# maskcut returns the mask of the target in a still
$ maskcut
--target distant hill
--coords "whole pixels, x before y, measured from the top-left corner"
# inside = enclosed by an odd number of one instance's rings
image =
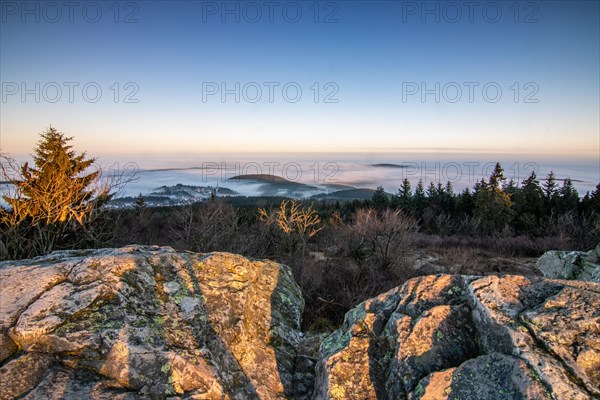
[[[282,177],[274,175],[264,174],[249,174],[245,175],[238,175],[228,179],[229,180],[247,180],[272,183],[273,182],[281,183],[298,184],[298,183],[290,181]]]
[[[210,198],[215,191],[218,196],[235,196],[240,194],[232,189],[224,187],[200,186],[178,184],[171,186],[162,186],[155,189],[150,193],[142,195],[148,207],[153,207],[172,206],[189,204],[205,200]],[[137,197],[129,196],[111,199],[108,204],[108,208],[127,208],[134,207],[137,201]]]
[[[399,164],[387,163],[379,163],[377,164],[372,164],[370,165],[374,167],[391,168],[407,168],[407,166]]]
[[[260,184],[258,189],[261,196],[276,196],[291,197],[295,198],[300,197],[307,197],[323,191],[323,189],[313,186],[298,182],[291,181],[279,176],[264,174],[250,174],[248,175],[239,175],[228,179],[228,181],[240,182],[245,181],[249,183],[256,183]]]

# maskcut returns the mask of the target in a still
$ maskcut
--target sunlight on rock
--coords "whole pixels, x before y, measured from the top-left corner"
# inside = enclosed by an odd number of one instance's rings
[[[482,277],[447,275],[415,277],[400,286],[361,302],[347,313],[341,326],[330,334],[300,333],[304,301],[288,267],[271,261],[259,261],[228,253],[178,253],[172,249],[150,246],[130,246],[120,249],[104,249],[91,252],[68,252],[37,259],[34,266],[15,261],[0,268],[0,275],[16,285],[0,287],[2,298],[16,300],[0,308],[0,319],[5,327],[1,339],[6,345],[0,389],[9,398],[73,398],[161,398],[177,396],[202,399],[363,399],[454,400],[476,392],[479,400],[555,397],[582,400],[598,395],[600,288],[593,282],[551,280],[507,275]],[[40,282],[24,285],[30,274],[40,277]],[[13,291],[15,286],[27,296],[26,303]]]

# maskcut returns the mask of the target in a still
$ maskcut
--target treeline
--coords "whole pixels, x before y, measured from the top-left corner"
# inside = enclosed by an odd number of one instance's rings
[[[552,172],[541,183],[534,171],[527,179],[519,183],[504,177],[502,166],[498,163],[489,179],[477,182],[473,187],[456,194],[450,182],[444,184],[430,182],[426,188],[420,180],[413,192],[409,180],[405,179],[396,194],[389,196],[380,186],[368,204],[377,209],[399,209],[419,220],[420,230],[425,233],[443,235],[529,236],[538,237],[559,235],[579,246],[592,247],[600,241],[600,183],[593,192],[580,197],[571,180],[567,179],[559,183]]]

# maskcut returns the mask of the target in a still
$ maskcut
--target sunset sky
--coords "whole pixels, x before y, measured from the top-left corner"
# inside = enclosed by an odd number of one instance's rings
[[[473,10],[461,2],[346,1],[330,2],[227,2],[175,1],[101,2],[82,2],[78,6],[43,2],[2,2],[0,49],[2,92],[0,138],[1,151],[16,155],[30,152],[40,132],[51,124],[76,140],[77,147],[94,154],[229,152],[386,152],[423,151],[558,154],[592,158],[600,156],[599,95],[600,48],[599,1],[480,2]],[[230,92],[222,99],[222,85]]]

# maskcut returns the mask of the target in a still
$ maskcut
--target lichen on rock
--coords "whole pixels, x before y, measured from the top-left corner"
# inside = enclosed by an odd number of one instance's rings
[[[315,400],[337,398],[368,399],[455,400],[497,400],[511,398],[536,399],[589,399],[600,395],[598,372],[600,357],[600,285],[593,283],[528,278],[520,276],[480,277],[437,275],[411,279],[402,286],[361,304],[347,313],[343,326],[322,342],[323,359],[317,364]]]
[[[560,251],[552,250],[545,253],[537,260],[536,267],[541,271],[544,276],[551,278],[590,281],[600,283],[600,244],[595,248],[587,252],[577,251]]]
[[[305,304],[287,266],[269,261],[250,260],[237,255],[222,253],[198,254],[177,252],[167,247],[130,246],[119,249],[61,252],[31,260],[0,263],[1,293],[0,322],[4,364],[1,369],[3,377],[17,376],[25,364],[33,372],[25,377],[19,385],[4,379],[0,384],[1,398],[11,398],[22,395],[54,398],[62,389],[62,398],[114,398],[180,396],[211,399],[280,398],[293,396],[293,380],[301,317]]]
[[[304,301],[288,267],[271,261],[249,259],[235,254],[177,252],[168,247],[130,246],[125,248],[62,252],[35,259],[0,263],[0,399],[168,399],[276,399],[479,400],[528,399],[581,400],[600,397],[600,283],[507,275],[486,277],[433,275],[414,278],[385,293],[362,302],[346,314],[343,324],[331,334],[300,333]]]

